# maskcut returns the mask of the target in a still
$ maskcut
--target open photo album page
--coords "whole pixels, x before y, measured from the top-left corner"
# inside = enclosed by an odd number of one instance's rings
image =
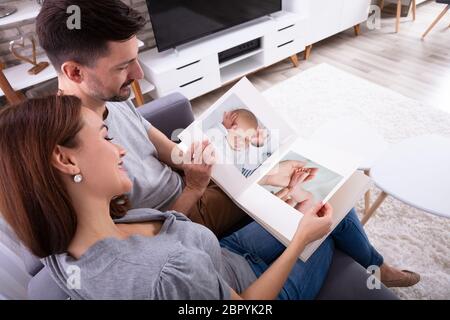
[[[215,182],[236,196],[255,181],[254,175],[268,159],[284,145],[289,143],[295,139],[296,135],[295,129],[286,123],[285,119],[276,114],[262,96],[247,79],[243,78],[179,136],[182,142],[181,147],[186,150],[193,141],[209,140],[214,146],[216,158],[216,164],[213,169],[212,177]]]
[[[236,198],[236,202],[254,219],[285,244],[289,243],[293,237],[304,212],[321,203],[332,202],[337,192],[342,191],[343,186],[356,171],[359,164],[359,159],[351,156],[339,150],[321,146],[309,141],[298,138],[287,151],[277,155],[269,164],[256,183],[251,185],[240,195]],[[352,188],[347,188],[345,196],[340,195],[341,202],[345,202],[347,198],[356,201],[367,184],[366,178]],[[355,203],[350,201],[344,205],[337,204],[333,219],[333,229]],[[311,245],[301,258],[305,261],[321,242],[321,241]]]
[[[304,213],[316,205],[332,201],[334,196],[345,183],[354,185],[345,189],[346,195],[339,194],[340,201],[336,206],[339,210],[334,218],[334,228],[354,204],[346,199],[356,200],[360,190],[364,189],[366,180],[360,177],[349,183],[347,182],[357,170],[360,159],[343,151],[300,138],[297,133],[296,125],[275,112],[263,96],[247,79],[243,78],[192,124],[178,136],[181,141],[180,147],[184,152],[192,143],[207,140],[214,146],[216,162],[212,169],[212,179],[234,202],[283,243],[287,245],[291,240]],[[306,260],[318,246],[319,240],[307,247],[301,258]]]

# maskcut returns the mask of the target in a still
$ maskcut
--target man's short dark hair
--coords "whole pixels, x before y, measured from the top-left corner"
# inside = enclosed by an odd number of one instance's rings
[[[94,66],[97,59],[108,54],[108,41],[127,41],[139,32],[144,26],[146,22],[143,16],[119,0],[45,0],[36,21],[36,29],[40,44],[47,54],[55,68],[59,73],[62,64],[67,61],[73,61],[89,67]],[[68,27],[67,21],[74,13],[67,13],[69,7],[74,5],[80,7],[80,29]]]

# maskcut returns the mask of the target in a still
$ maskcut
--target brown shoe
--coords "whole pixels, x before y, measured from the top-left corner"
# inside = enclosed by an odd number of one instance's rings
[[[388,280],[382,281],[385,286],[388,287],[408,287],[412,286],[416,284],[420,281],[420,275],[414,272],[407,270],[401,270],[404,274],[404,276],[400,278],[392,280]]]

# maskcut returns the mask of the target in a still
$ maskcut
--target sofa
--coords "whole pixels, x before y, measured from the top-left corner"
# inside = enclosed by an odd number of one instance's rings
[[[2,218],[0,216],[0,299],[16,299],[55,300],[68,299],[67,295],[60,289],[52,279],[46,267],[24,247],[20,243]],[[317,298],[321,300],[349,299],[392,300],[398,299],[390,290],[383,286],[379,289],[369,290],[367,284],[369,275],[364,268],[343,252],[336,250],[334,254],[332,264],[326,280]],[[194,119],[191,106],[188,100],[180,94],[175,93],[149,103],[139,108],[139,112],[156,127],[170,138],[174,130],[187,127]]]

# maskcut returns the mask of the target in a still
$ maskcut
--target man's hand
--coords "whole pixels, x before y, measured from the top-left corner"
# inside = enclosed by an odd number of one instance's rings
[[[202,197],[210,181],[212,166],[215,160],[213,145],[206,141],[202,141],[204,142],[192,144],[189,150],[181,155],[182,159],[181,168],[184,172],[185,187],[182,193],[170,207],[170,210],[178,211],[189,217],[191,210],[196,204],[198,200]]]
[[[293,207],[299,202],[303,202],[304,200],[313,200],[311,199],[307,199],[306,195],[311,194],[303,189],[302,189],[301,185],[309,179],[311,172],[311,170],[307,168],[301,168],[299,169],[295,169],[288,186],[282,189],[275,194],[278,197],[289,205]],[[300,199],[300,195],[305,195],[304,197]],[[313,201],[309,201],[310,204]]]
[[[304,162],[292,160],[287,161],[282,161],[269,172],[259,183],[261,185],[269,185],[277,187],[288,187],[292,176],[297,169],[303,168],[307,164]]]
[[[225,112],[224,115],[222,124],[227,130],[231,129],[235,126],[236,126],[235,122],[238,116],[239,115],[235,112],[231,111],[232,112]]]
[[[190,149],[185,154],[183,158],[183,163],[182,168],[184,172],[185,176],[186,189],[203,194],[210,181],[212,168],[215,161],[215,156],[214,149],[211,143],[207,141],[202,141],[204,142],[192,144]]]

